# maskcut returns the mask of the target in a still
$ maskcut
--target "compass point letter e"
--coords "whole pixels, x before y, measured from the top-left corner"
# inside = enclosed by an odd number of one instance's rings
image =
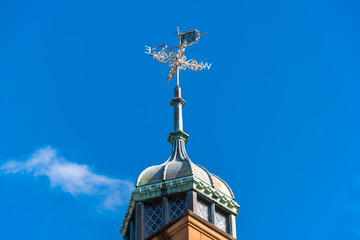
[[[146,49],[145,54],[151,54],[151,47],[147,46],[145,46]]]

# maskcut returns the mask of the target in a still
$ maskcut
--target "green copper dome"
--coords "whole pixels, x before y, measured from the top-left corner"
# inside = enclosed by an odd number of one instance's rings
[[[142,186],[159,182],[190,176],[193,176],[201,180],[210,185],[217,190],[221,192],[234,200],[234,196],[229,186],[220,178],[212,174],[203,167],[195,164],[191,161],[186,152],[185,148],[185,144],[184,140],[174,140],[173,144],[172,153],[169,159],[164,163],[160,165],[150,167],[144,170],[139,176],[137,180],[136,187]]]

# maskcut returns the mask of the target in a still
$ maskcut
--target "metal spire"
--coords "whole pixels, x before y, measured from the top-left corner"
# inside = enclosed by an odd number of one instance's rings
[[[176,85],[174,89],[174,97],[171,102],[170,105],[174,107],[174,128],[172,133],[170,133],[168,140],[171,144],[175,140],[180,139],[184,141],[186,144],[188,137],[188,135],[184,132],[183,131],[183,124],[182,109],[185,103],[185,100],[181,98],[181,89],[179,85]]]
[[[184,32],[180,32],[178,27],[177,31],[178,45],[174,47],[167,49],[167,45],[163,45],[156,47],[152,48],[148,46],[145,46],[147,51],[145,53],[150,55],[161,63],[168,63],[170,67],[170,72],[168,76],[167,83],[176,75],[176,82],[174,98],[172,100],[170,104],[174,107],[174,131],[170,133],[168,140],[171,144],[177,140],[181,140],[181,142],[187,142],[188,136],[183,130],[182,106],[183,107],[186,101],[181,98],[181,89],[179,85],[179,74],[180,70],[185,70],[188,68],[193,71],[206,69],[207,67],[209,70],[212,64],[204,63],[202,62],[198,63],[195,59],[185,60],[188,59],[184,55],[185,49],[198,41],[201,35],[205,34],[207,33],[200,34],[198,30],[189,30]],[[176,52],[166,52],[173,49],[177,49]],[[155,52],[156,49],[162,49],[158,52]]]

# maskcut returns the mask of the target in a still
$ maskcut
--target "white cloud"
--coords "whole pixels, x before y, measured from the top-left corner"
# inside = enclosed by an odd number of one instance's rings
[[[99,209],[116,211],[118,207],[127,202],[134,187],[133,183],[129,181],[112,178],[94,173],[87,165],[74,163],[67,160],[59,155],[56,149],[49,147],[38,149],[30,158],[25,161],[9,161],[0,166],[0,171],[4,174],[30,174],[36,177],[41,176],[49,177],[51,187],[60,189],[64,192],[68,192],[74,196],[84,195],[94,197],[100,199]]]

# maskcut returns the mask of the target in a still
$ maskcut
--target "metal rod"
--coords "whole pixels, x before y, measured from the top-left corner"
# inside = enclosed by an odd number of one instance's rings
[[[178,65],[176,70],[177,72],[177,86],[179,86],[179,66]]]
[[[176,46],[171,48],[163,50],[164,52],[167,51],[177,48],[181,47],[180,46]]]

